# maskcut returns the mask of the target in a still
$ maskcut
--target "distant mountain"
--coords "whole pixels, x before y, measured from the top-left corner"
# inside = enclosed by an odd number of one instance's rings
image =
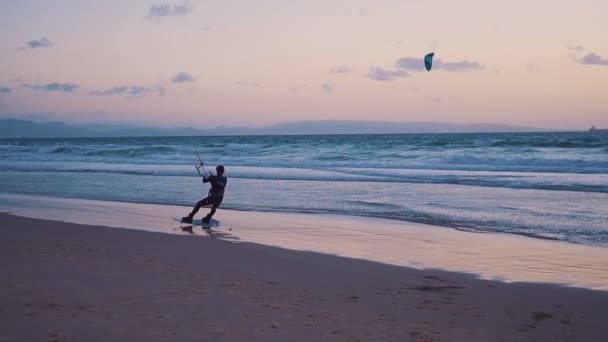
[[[314,120],[283,123],[260,128],[244,127],[229,127],[221,126],[211,129],[198,129],[190,127],[184,127],[166,128],[130,125],[102,125],[98,124],[76,125],[71,125],[59,122],[35,123],[37,122],[15,119],[0,119],[0,138],[27,138],[82,137],[118,137],[141,136],[186,136],[209,135],[262,135],[319,134],[386,134],[409,133],[452,133],[499,132],[520,132],[547,131],[539,128],[506,125],[500,124],[465,124],[426,122],[397,122],[342,120]]]
[[[538,128],[507,125],[501,124],[463,124],[432,122],[397,122],[375,121],[343,120],[312,120],[308,121],[303,121],[291,122],[269,126],[261,129],[266,134],[365,134],[420,133],[464,133],[487,132],[491,133],[496,132],[520,132],[545,131]]]
[[[2,119],[0,122],[0,138],[16,138],[25,137],[32,138],[55,137],[71,137],[82,136],[84,132],[80,129],[76,127],[60,122],[35,123],[35,122],[16,119]]]
[[[207,132],[189,127],[183,128],[165,128],[141,126],[129,125],[101,125],[97,124],[77,125],[72,125],[59,122],[35,123],[37,122],[15,119],[0,119],[0,138],[55,138],[78,137],[119,137],[142,136],[189,136],[210,134]]]

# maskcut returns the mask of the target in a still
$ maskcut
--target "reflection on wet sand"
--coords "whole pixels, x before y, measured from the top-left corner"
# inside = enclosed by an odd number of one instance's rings
[[[187,208],[175,206],[64,199],[2,194],[0,198],[0,211],[9,212],[16,215],[86,224],[137,229],[176,234],[187,234],[242,243],[252,242],[291,249],[311,251],[375,261],[389,264],[419,268],[434,268],[478,274],[481,278],[508,281],[521,281],[559,283],[589,288],[608,290],[608,249],[504,234],[465,232],[447,228],[380,219],[330,215],[250,212],[222,210],[216,215],[222,224],[217,229],[205,230],[198,226],[182,227],[171,218],[183,216]]]

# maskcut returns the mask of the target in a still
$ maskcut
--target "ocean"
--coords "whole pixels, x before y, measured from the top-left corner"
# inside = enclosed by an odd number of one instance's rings
[[[208,186],[201,183],[194,166],[197,162],[195,151],[199,152],[209,171],[221,162],[226,168],[229,181],[223,207],[238,210],[323,213],[375,217],[430,224],[479,233],[505,233],[598,246],[608,246],[608,134],[582,132],[576,133],[424,134],[268,136],[150,137],[114,138],[0,139],[0,192],[60,197],[190,206],[207,194]]]

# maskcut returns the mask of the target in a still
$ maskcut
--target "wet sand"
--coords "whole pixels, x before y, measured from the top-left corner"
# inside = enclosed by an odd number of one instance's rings
[[[0,341],[364,341],[602,341],[605,337],[605,311],[608,306],[608,292],[536,283],[507,283],[480,279],[461,273],[417,269],[320,253],[291,250],[249,242],[233,243],[238,238],[231,233],[247,229],[234,224],[232,232],[220,229],[210,235],[171,234],[85,225],[4,215],[0,217],[0,263],[3,276],[0,280]],[[284,230],[291,231],[290,222],[284,222]]]
[[[462,232],[454,229],[392,220],[349,216],[331,215],[237,211],[220,209],[215,217],[223,223],[217,231],[226,233],[232,227],[230,232],[216,237],[236,243],[250,242],[289,249],[323,253],[421,269],[433,268],[474,274],[478,277],[491,280],[558,283],[587,288],[608,290],[608,248],[602,248],[507,234]],[[11,212],[15,215],[92,225],[137,229],[148,231],[209,238],[200,227],[185,233],[172,218],[184,216],[191,208],[170,205],[142,204],[5,194],[0,194],[0,212]],[[205,215],[207,210],[203,209],[199,217]]]

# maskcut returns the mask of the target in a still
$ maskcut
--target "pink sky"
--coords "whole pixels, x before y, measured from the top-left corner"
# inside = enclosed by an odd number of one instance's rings
[[[171,126],[259,125],[304,119],[351,119],[405,121],[494,122],[552,128],[586,129],[592,124],[608,128],[608,20],[608,1],[421,1],[385,0],[317,1],[241,0],[169,2],[143,1],[34,1],[24,0],[5,3],[0,14],[0,116],[76,122],[122,122]],[[415,71],[416,61],[432,50],[445,66],[426,72]]]

